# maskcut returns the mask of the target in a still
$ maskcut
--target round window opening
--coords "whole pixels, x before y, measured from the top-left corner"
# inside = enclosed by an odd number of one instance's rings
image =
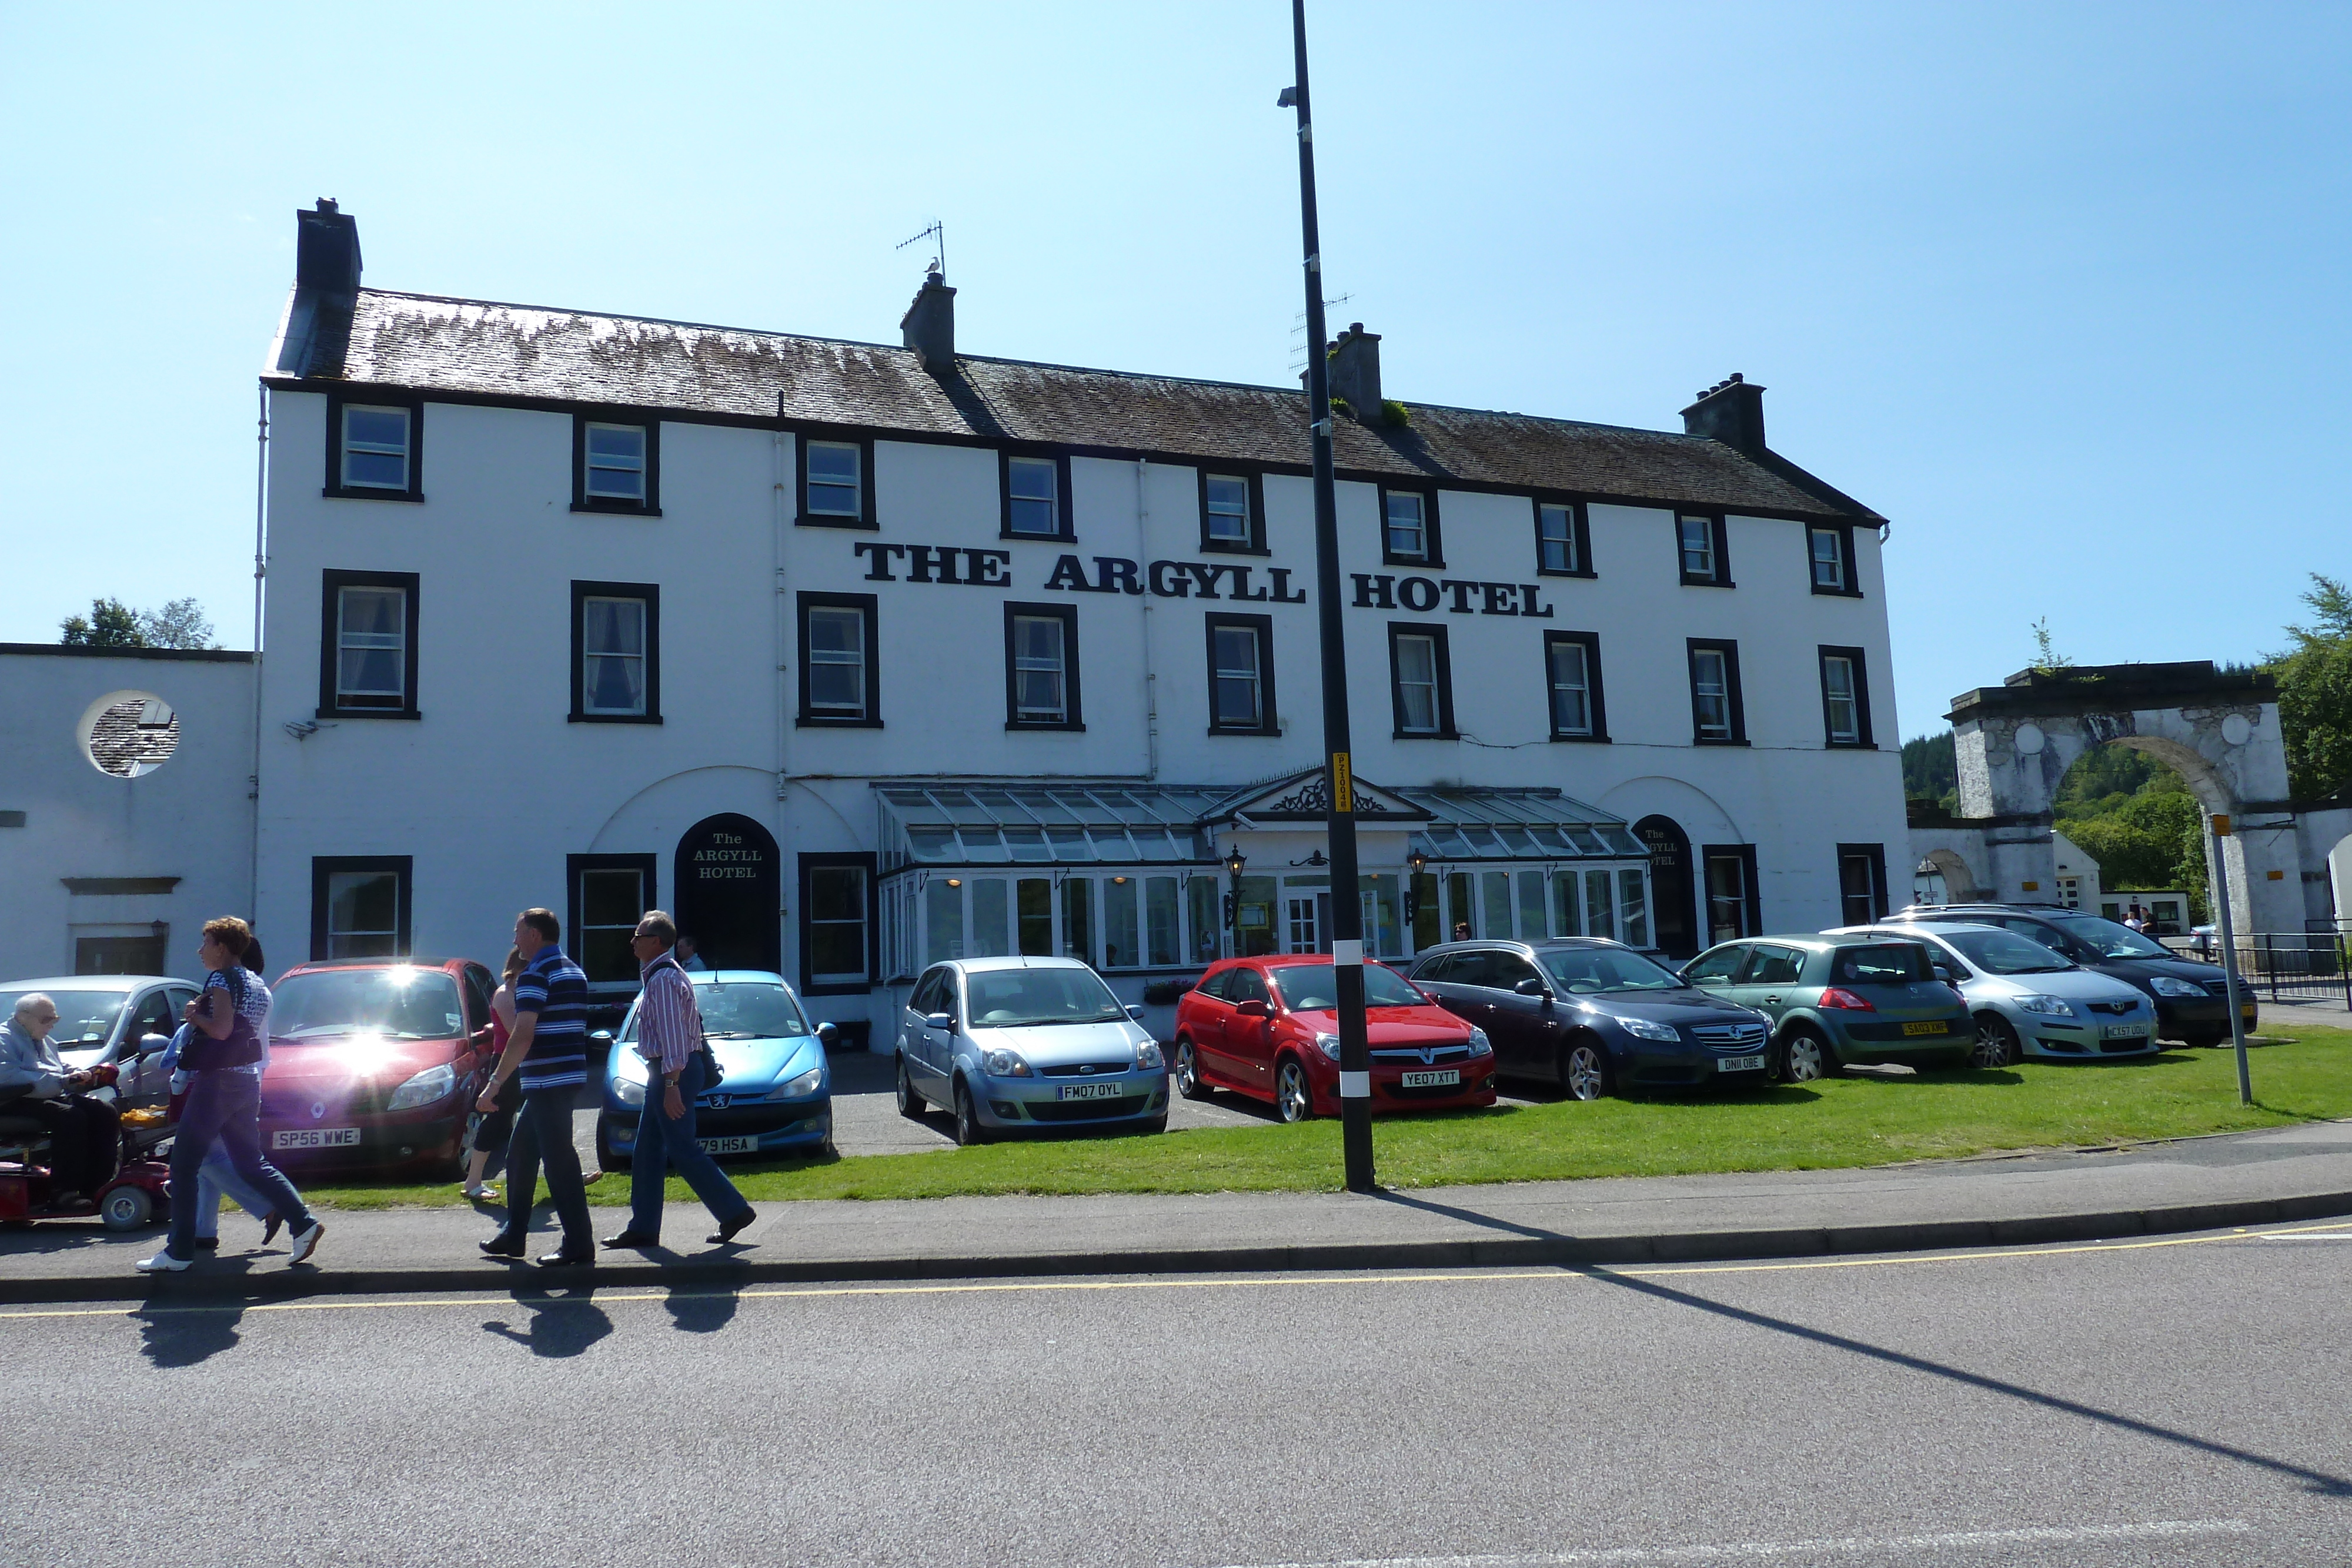
[[[173,757],[181,737],[180,719],[170,705],[158,696],[144,692],[117,692],[98,699],[83,716],[79,737],[84,754],[100,771],[120,778],[134,779],[155,770]]]

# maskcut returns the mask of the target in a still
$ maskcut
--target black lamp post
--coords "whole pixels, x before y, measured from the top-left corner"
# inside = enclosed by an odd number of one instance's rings
[[[1239,883],[1247,860],[1236,843],[1229,848],[1223,862],[1229,877],[1229,886],[1225,898],[1225,925],[1229,930],[1236,930],[1239,903]]]
[[[1416,846],[1410,852],[1407,858],[1409,872],[1404,900],[1404,918],[1408,928],[1415,923],[1418,911],[1418,883],[1428,863],[1428,856]]]
[[[1316,528],[1316,566],[1329,851],[1331,862],[1335,1014],[1340,1043],[1339,1068],[1345,1186],[1352,1192],[1370,1192],[1374,1188],[1359,860],[1352,800],[1352,778],[1335,496],[1331,409],[1314,169],[1304,0],[1293,0],[1296,83],[1281,94],[1277,103],[1296,110],[1300,180],[1308,372],[1308,408]]]

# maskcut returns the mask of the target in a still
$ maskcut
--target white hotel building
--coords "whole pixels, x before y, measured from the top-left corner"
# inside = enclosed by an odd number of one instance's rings
[[[546,903],[566,917],[567,946],[617,998],[634,986],[624,937],[641,907],[672,907],[715,963],[780,968],[835,1018],[884,1018],[908,977],[939,956],[1017,951],[1084,956],[1129,999],[1221,954],[1327,946],[1312,500],[1299,392],[978,358],[955,350],[951,289],[929,279],[892,347],[362,288],[354,222],[325,204],[299,215],[298,280],[267,366],[268,592],[260,695],[257,917],[281,954],[500,954],[516,908]],[[1880,517],[1766,448],[1759,387],[1735,380],[1699,398],[1673,434],[1411,403],[1402,424],[1385,413],[1376,339],[1352,330],[1336,347],[1338,498],[1369,948],[1400,958],[1465,922],[1478,934],[1599,932],[1676,955],[1724,936],[1875,915],[1907,841],[1889,690]]]

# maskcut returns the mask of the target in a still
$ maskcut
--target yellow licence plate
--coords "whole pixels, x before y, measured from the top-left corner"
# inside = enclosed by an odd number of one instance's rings
[[[1941,1035],[1948,1032],[1947,1024],[1940,1020],[1906,1022],[1903,1027],[1905,1036],[1920,1036]]]

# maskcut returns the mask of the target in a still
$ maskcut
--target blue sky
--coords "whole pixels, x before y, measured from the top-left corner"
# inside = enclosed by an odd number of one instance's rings
[[[1946,698],[2023,665],[2040,616],[2078,662],[2247,657],[2278,646],[2309,571],[2352,576],[2352,519],[2334,478],[2351,431],[2352,9],[2338,5],[1322,5],[1312,8],[1323,232],[1334,319],[1379,331],[1391,396],[1673,429],[1693,392],[1737,370],[1764,384],[1773,446],[1895,519],[1887,568],[1902,732],[1939,727]],[[292,209],[330,194],[356,214],[374,285],[892,341],[923,253],[892,247],[935,215],[946,221],[962,347],[1012,357],[1262,382],[1290,382],[1299,350],[1295,143],[1274,96],[1291,78],[1286,5],[1181,5],[597,6],[346,7],[0,7],[0,143],[10,147],[0,261],[0,535],[11,569],[0,640],[45,642],[93,596],[202,599],[229,646],[248,641],[256,376],[292,273]]]

